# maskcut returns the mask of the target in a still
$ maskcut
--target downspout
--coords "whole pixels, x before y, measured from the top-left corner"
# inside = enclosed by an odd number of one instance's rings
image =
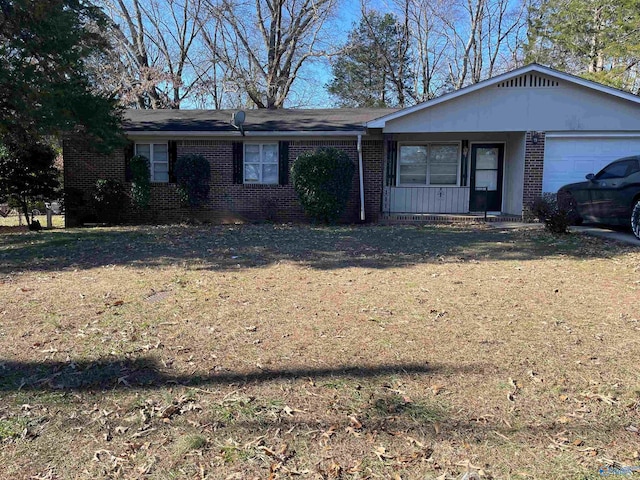
[[[359,176],[360,198],[360,207],[361,205],[360,214],[360,219],[363,223],[365,220],[365,204],[364,181],[363,165],[362,142],[362,135],[358,133],[357,140],[358,161],[359,167]]]

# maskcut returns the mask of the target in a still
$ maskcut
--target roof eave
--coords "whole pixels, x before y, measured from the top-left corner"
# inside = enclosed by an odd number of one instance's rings
[[[244,137],[301,137],[356,136],[366,134],[366,129],[360,130],[349,130],[303,131],[244,131]],[[185,131],[139,130],[125,130],[126,136],[155,137],[242,137],[243,135],[238,131]]]

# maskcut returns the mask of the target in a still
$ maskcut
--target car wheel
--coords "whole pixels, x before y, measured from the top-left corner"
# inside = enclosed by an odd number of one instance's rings
[[[631,218],[631,227],[634,234],[640,240],[640,199],[636,201],[632,211]]]

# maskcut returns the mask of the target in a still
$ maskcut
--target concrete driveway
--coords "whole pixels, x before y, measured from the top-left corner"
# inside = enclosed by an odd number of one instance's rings
[[[614,230],[604,226],[590,225],[584,225],[582,226],[572,226],[568,228],[571,232],[601,237],[640,247],[640,240],[635,237],[630,231],[624,230]],[[487,225],[500,229],[518,229],[516,228],[541,229],[545,226],[540,223],[501,222],[492,222]]]
[[[570,227],[570,231],[573,232],[595,236],[618,241],[624,243],[640,247],[640,240],[635,237],[630,231],[622,230],[613,230],[606,227],[591,225],[585,225],[581,226],[574,226]]]

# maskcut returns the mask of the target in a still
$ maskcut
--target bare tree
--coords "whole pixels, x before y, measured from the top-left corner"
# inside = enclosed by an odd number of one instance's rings
[[[212,58],[219,63],[223,83],[236,84],[257,108],[279,108],[283,107],[302,68],[308,61],[328,54],[323,37],[324,27],[334,8],[336,0],[219,0],[206,0],[211,19],[204,40]]]
[[[183,100],[191,95],[198,86],[200,77],[194,72],[192,54],[200,34],[201,24],[197,19],[202,17],[202,0],[101,0],[112,21],[110,32],[113,45],[113,62],[105,67],[104,77],[111,77],[111,86],[121,97],[123,103],[140,108],[179,108]]]
[[[432,98],[443,91],[459,89],[466,85],[478,82],[515,66],[521,61],[526,25],[526,5],[524,0],[519,3],[509,0],[395,0],[394,9],[408,18],[407,24],[411,35],[411,50],[414,62],[414,101],[422,101]]]
[[[412,75],[413,79],[412,97],[413,101],[420,102],[433,98],[439,94],[443,84],[443,78],[442,69],[446,59],[447,39],[441,35],[442,23],[438,16],[432,14],[434,0],[395,0],[395,11],[404,12],[405,22],[409,38],[409,55],[411,56],[413,69]]]
[[[445,26],[444,33],[448,39],[455,55],[449,55],[449,82],[457,90],[468,84],[476,83],[514,66],[506,60],[512,59],[509,42],[526,21],[526,9],[524,3],[516,4],[509,0],[458,0],[454,9],[458,14],[443,19]]]

